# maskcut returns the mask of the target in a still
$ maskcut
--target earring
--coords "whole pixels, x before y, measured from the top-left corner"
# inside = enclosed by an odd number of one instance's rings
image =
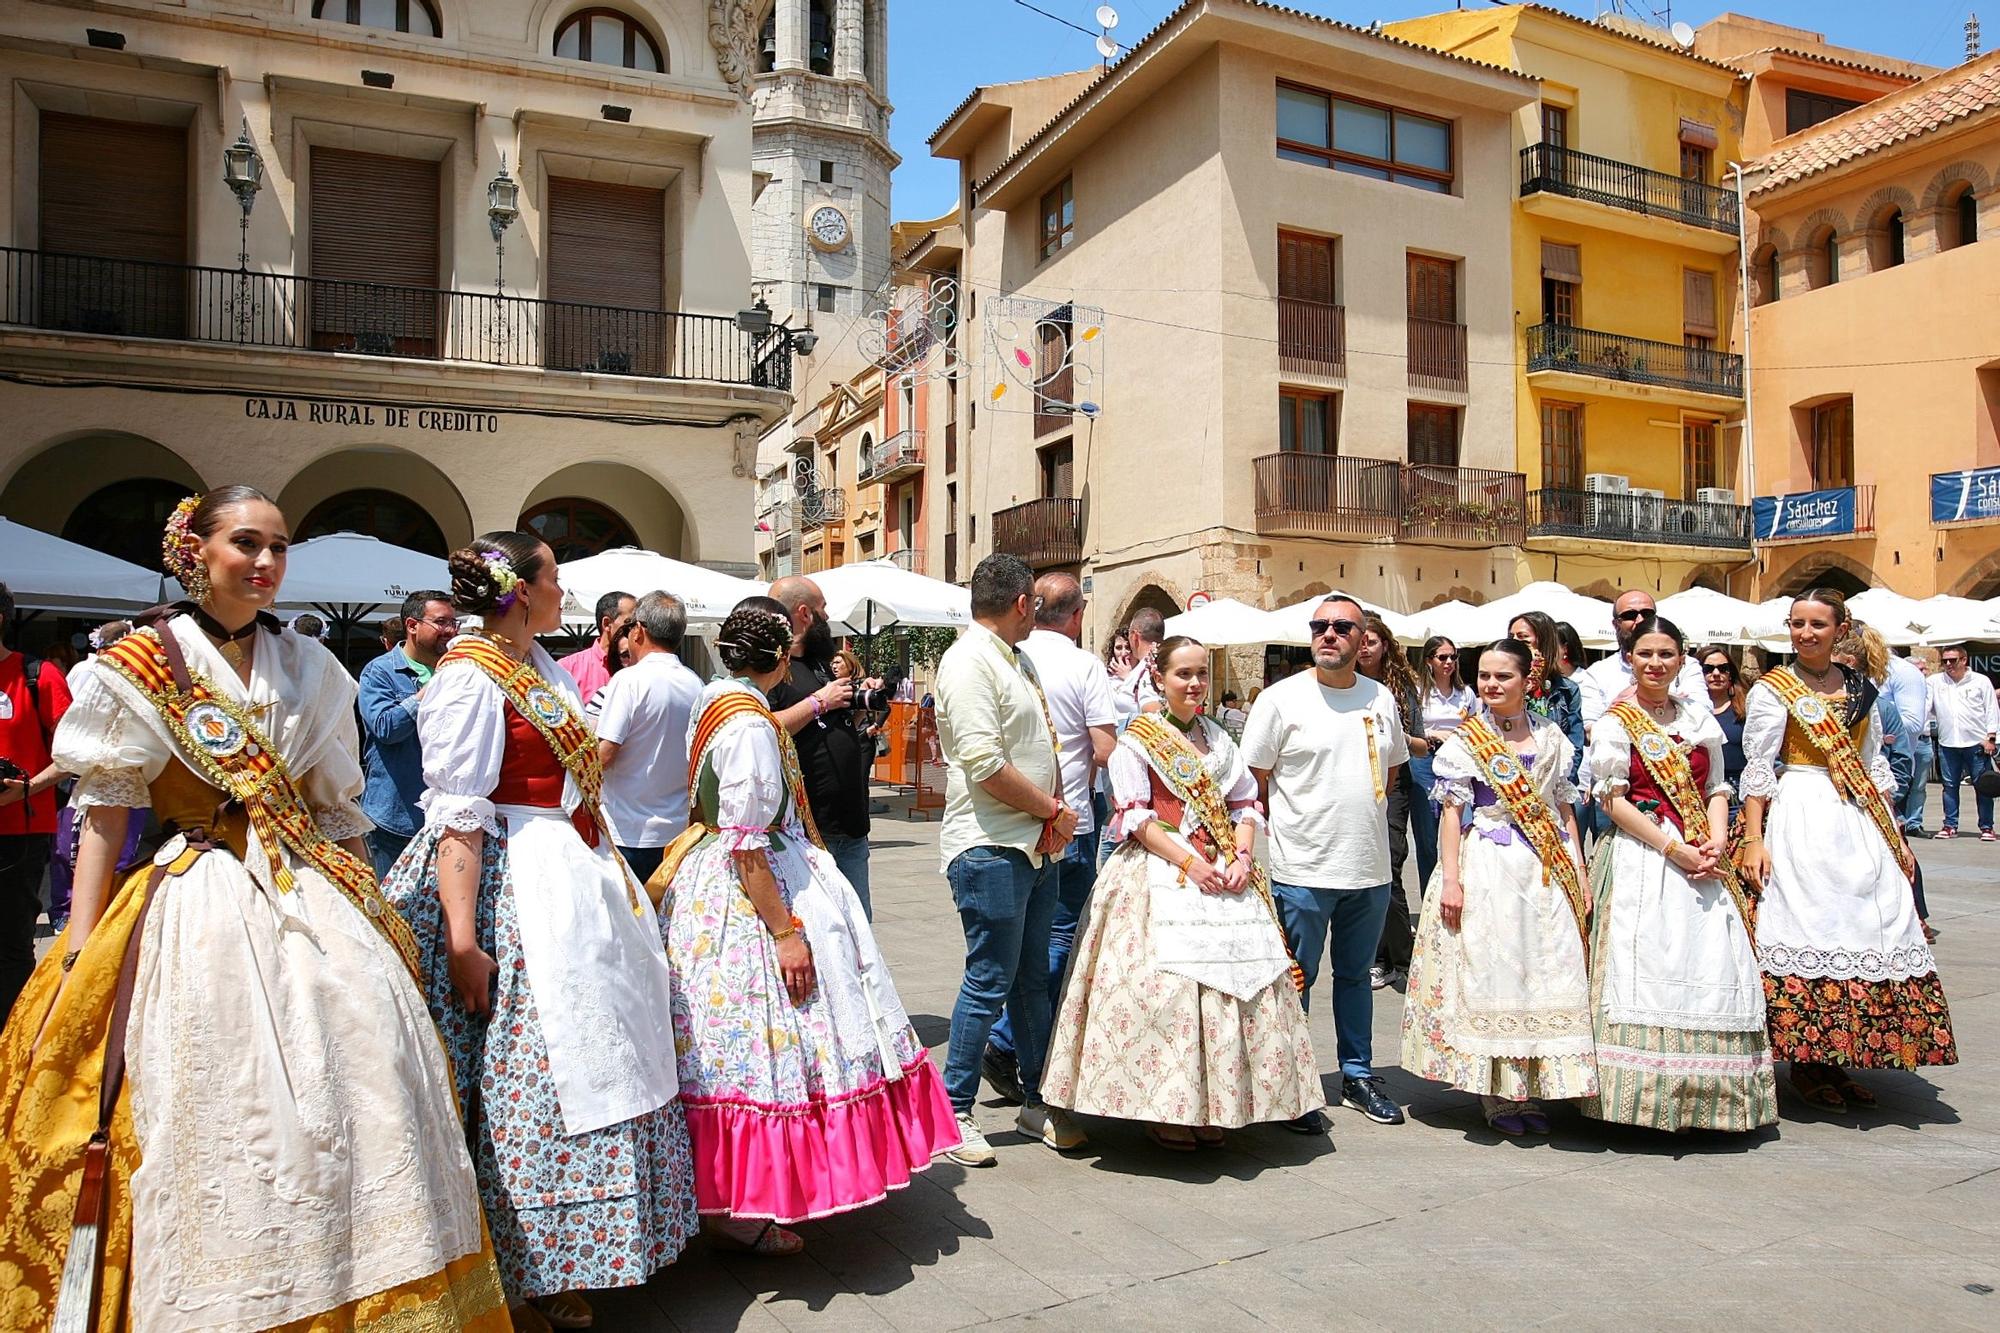
[[[184,580],[184,589],[190,599],[198,603],[206,601],[210,595],[211,585],[206,564],[196,559],[190,561]]]

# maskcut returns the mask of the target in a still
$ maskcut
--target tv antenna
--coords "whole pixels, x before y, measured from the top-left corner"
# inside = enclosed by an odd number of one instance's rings
[[[1095,48],[1106,66],[1119,53],[1119,44],[1111,34],[1120,20],[1117,12],[1111,5],[1105,4],[1097,7],[1094,17],[1101,30],[1095,41]]]

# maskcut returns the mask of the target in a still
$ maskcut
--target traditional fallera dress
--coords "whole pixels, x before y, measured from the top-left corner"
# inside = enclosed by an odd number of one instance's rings
[[[124,1080],[108,1125],[108,1200],[99,1309],[103,1330],[509,1328],[508,1315],[481,1222],[476,1182],[453,1104],[448,1063],[412,972],[414,941],[379,894],[369,865],[332,841],[364,834],[352,680],[321,644],[269,625],[259,631],[248,685],[184,613],[105,650],[54,737],[55,763],[78,776],[78,806],[150,807],[172,834],[154,861],[116,885],[58,1000],[66,933],[38,967],[0,1043],[0,1328],[51,1328],[90,1138],[99,1127],[102,1072],[120,1049],[113,1030],[120,967],[131,968],[129,1016],[121,1030]]]
[[[672,968],[672,1045],[696,1161],[696,1186],[701,1213],[791,1223],[849,1211],[881,1200],[962,1139],[941,1079],[907,1017],[858,898],[817,838],[791,741],[756,690],[736,679],[708,684],[692,715],[689,735],[691,822],[648,883],[662,891],[661,927]],[[740,883],[732,852],[764,850],[786,908],[802,923],[816,974],[816,987],[803,1006],[792,1003],[779,967],[777,945]]]
[[[453,642],[428,686],[418,714],[426,783],[424,826],[390,872],[384,890],[409,921],[419,945],[419,976],[451,1057],[500,1272],[511,1302],[573,1290],[637,1285],[675,1258],[696,1228],[692,1161],[673,1069],[667,968],[651,904],[603,831],[595,802],[595,751],[572,682],[538,645],[525,664],[516,664],[489,642],[467,635]],[[475,925],[478,944],[498,963],[491,1011],[475,1018],[461,1006],[450,977],[438,880],[439,841],[447,830],[484,831]]]
[[[1572,748],[1556,722],[1533,720],[1531,750],[1515,754],[1484,717],[1473,717],[1456,730],[1435,755],[1433,799],[1460,812],[1459,878],[1464,901],[1457,931],[1443,925],[1440,881],[1426,891],[1410,972],[1403,1026],[1403,1066],[1416,1075],[1504,1101],[1583,1098],[1597,1091],[1584,925],[1587,913],[1578,851],[1561,825],[1561,814],[1579,799],[1570,779]]]
[[[1691,1128],[1746,1131],[1777,1122],[1771,1055],[1764,1033],[1764,1001],[1741,883],[1728,874],[1692,881],[1657,849],[1619,829],[1599,846],[1593,861],[1592,977],[1600,1096],[1583,1104],[1593,1118],[1673,1131]],[[1676,699],[1676,717],[1662,726],[1631,701],[1616,704],[1594,726],[1589,762],[1594,796],[1603,803],[1620,794],[1683,841],[1700,843],[1707,833],[1705,801],[1729,787],[1723,776],[1722,733],[1707,705]]]
[[[1957,1062],[1949,1012],[1908,880],[1897,863],[1898,825],[1886,800],[1895,787],[1866,696],[1872,689],[1850,672],[1848,708],[1811,692],[1788,667],[1766,673],[1746,698],[1743,795],[1769,797],[1763,832],[1771,869],[1758,908],[1757,951],[1768,1010],[1771,1054],[1776,1059],[1856,1067],[1913,1068]]]
[[[1182,878],[1178,866],[1147,851],[1134,835],[1156,819],[1199,856],[1234,859],[1233,821],[1260,822],[1256,782],[1226,730],[1205,716],[1196,719],[1209,749],[1203,756],[1161,715],[1141,714],[1131,721],[1107,765],[1115,813],[1107,834],[1117,846],[1098,877],[1078,935],[1043,1074],[1042,1091],[1048,1105],[1096,1115],[1167,1125],[1224,1128],[1299,1118],[1326,1103],[1284,936],[1261,868],[1241,894],[1205,894]]]

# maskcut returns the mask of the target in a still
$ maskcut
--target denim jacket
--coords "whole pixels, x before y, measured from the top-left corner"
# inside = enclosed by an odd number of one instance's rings
[[[358,685],[366,783],[361,802],[362,811],[384,832],[403,837],[413,836],[422,824],[416,805],[425,788],[416,719],[416,695],[420,687],[417,670],[398,646],[367,663],[360,673]]]

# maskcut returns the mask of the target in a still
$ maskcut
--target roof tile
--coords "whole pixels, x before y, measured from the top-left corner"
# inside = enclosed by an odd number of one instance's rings
[[[1764,176],[1751,193],[1765,193],[2000,105],[2000,52],[1995,52],[1845,113],[1776,147],[1749,167]]]

